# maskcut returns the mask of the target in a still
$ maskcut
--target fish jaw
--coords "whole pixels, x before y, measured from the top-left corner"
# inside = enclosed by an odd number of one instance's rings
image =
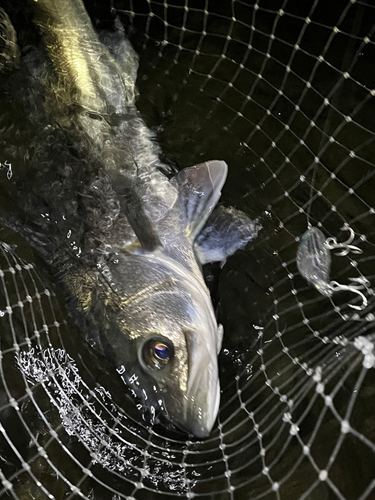
[[[199,404],[195,403],[194,410],[191,414],[181,426],[184,430],[198,438],[202,439],[206,438],[210,435],[218,414],[220,402],[220,387],[218,383],[212,393],[210,390],[211,400],[206,406],[204,410],[202,408]],[[194,400],[200,399],[198,392]]]
[[[218,375],[218,367],[216,351],[214,356],[207,346],[201,345],[197,340],[197,335],[190,333],[186,335],[189,355],[189,374],[187,391],[182,398],[181,413],[180,415],[178,409],[173,416],[173,422],[182,429],[198,438],[206,438],[211,432],[218,414],[220,402],[220,387]],[[168,404],[166,401],[166,406],[168,409]]]

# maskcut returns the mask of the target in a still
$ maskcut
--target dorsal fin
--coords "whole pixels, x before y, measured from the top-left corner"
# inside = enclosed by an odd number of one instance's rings
[[[227,174],[227,165],[224,161],[212,160],[185,169],[178,173],[170,182],[178,189],[180,205],[186,219],[186,231],[193,241],[199,233],[219,199],[221,195],[221,189],[225,182]]]

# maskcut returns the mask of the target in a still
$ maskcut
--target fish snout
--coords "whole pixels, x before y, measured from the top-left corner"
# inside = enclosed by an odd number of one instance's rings
[[[206,342],[200,342],[195,335],[192,335],[188,341],[189,348],[189,372],[187,388],[182,400],[182,412],[183,422],[180,423],[181,428],[199,438],[206,438],[210,433],[216,420],[219,409],[220,399],[220,386],[218,372],[218,363],[216,351],[213,345],[211,346]]]
[[[195,344],[196,349],[189,351],[189,364],[187,382],[186,386],[177,391],[173,390],[173,385],[168,386],[168,382],[164,391],[163,398],[165,412],[173,423],[182,430],[199,438],[204,438],[208,437],[215,423],[218,414],[220,402],[220,386],[218,372],[218,363],[216,353],[214,349],[202,344],[199,346]],[[167,380],[171,383],[171,378]]]
[[[188,432],[199,438],[206,438],[211,432],[216,420],[218,414],[220,402],[220,385],[217,376],[217,368],[216,373],[210,373],[210,366],[201,373],[199,373],[195,378],[192,383],[185,398],[186,404],[186,414],[185,427]]]

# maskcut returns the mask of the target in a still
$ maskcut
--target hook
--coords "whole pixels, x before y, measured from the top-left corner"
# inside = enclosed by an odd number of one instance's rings
[[[357,285],[358,286],[352,285],[353,286],[343,285],[335,281],[330,281],[330,285],[332,292],[341,291],[349,291],[357,294],[362,298],[362,302],[361,306],[351,305],[353,304],[348,304],[351,308],[359,310],[363,310],[367,307],[368,303],[367,299],[363,293],[358,288],[362,288],[361,284]],[[360,282],[361,278],[353,278],[350,280]]]
[[[370,286],[370,282],[366,277],[362,276],[359,277],[349,278],[348,277],[349,281],[357,283],[359,284],[353,285],[352,284],[352,288],[360,289],[367,288]]]
[[[348,239],[342,243],[338,243],[336,238],[332,237],[327,238],[325,242],[325,246],[330,250],[338,248],[342,248],[342,250],[334,255],[343,256],[347,256],[351,250],[353,253],[360,254],[364,252],[358,247],[351,244],[355,237],[355,233],[353,229],[346,224],[339,230],[344,231],[349,231],[350,235]]]

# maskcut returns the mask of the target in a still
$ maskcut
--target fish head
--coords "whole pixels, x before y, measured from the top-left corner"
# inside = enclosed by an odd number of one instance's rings
[[[177,427],[199,438],[207,437],[212,429],[218,413],[220,398],[220,390],[217,356],[221,346],[222,327],[217,324],[208,292],[187,276],[179,275],[162,263],[149,262],[134,258],[125,258],[111,275],[110,295],[106,300],[107,308],[105,326],[102,330],[102,344],[107,346],[123,379],[136,396],[142,398],[143,406],[151,410],[152,414],[161,412]]]

